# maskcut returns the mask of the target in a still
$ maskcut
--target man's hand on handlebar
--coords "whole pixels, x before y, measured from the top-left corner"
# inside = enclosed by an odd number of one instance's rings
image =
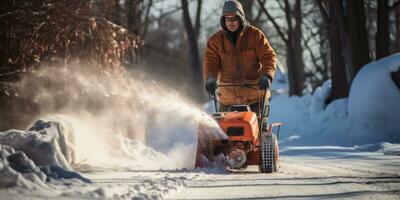
[[[205,84],[205,88],[208,93],[213,94],[215,91],[217,86],[217,82],[216,81],[213,77],[209,77],[206,82]]]
[[[262,76],[259,80],[259,90],[266,90],[270,88],[271,80],[271,78],[267,75]]]

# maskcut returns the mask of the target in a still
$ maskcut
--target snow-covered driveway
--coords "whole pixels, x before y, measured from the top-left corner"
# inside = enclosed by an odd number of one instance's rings
[[[148,199],[156,199],[160,198],[171,199],[286,199],[296,198],[313,199],[330,198],[369,199],[400,199],[400,157],[395,155],[385,155],[381,152],[374,152],[358,151],[351,148],[332,147],[310,148],[295,147],[285,151],[280,164],[281,169],[279,173],[269,174],[259,174],[256,167],[251,167],[247,170],[242,172],[229,173],[217,170],[199,170],[145,171],[141,170],[128,172],[114,172],[108,173],[100,172],[83,174],[95,181],[95,186],[100,186],[102,192],[97,191],[98,195],[91,197],[97,197],[130,199],[136,197]]]
[[[87,184],[74,180],[53,181],[48,187],[36,187],[25,189],[19,187],[0,190],[0,199],[134,199],[313,199],[330,198],[339,199],[343,198],[354,199],[400,199],[400,157],[396,155],[386,155],[380,151],[373,151],[357,150],[357,148],[337,147],[294,147],[290,148],[283,148],[280,165],[280,172],[272,174],[262,174],[258,173],[257,167],[252,167],[245,171],[232,173],[228,173],[222,170],[161,170],[103,169],[99,168],[83,169],[82,175],[92,180],[94,184]]]
[[[282,156],[281,168],[281,172],[273,174],[261,174],[257,173],[255,168],[242,173],[222,174],[211,174],[201,173],[190,180],[185,181],[186,186],[179,195],[175,196],[176,199],[276,199],[304,198],[307,199],[313,198],[317,199],[326,198],[377,199],[400,199],[400,160],[399,156],[384,156],[380,153],[361,152],[321,151],[317,152],[304,152],[295,154]]]

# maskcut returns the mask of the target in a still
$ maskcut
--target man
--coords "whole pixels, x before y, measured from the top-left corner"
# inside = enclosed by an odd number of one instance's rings
[[[207,92],[211,93],[215,91],[218,79],[218,84],[258,84],[258,88],[244,87],[220,87],[218,96],[219,102],[219,111],[227,111],[230,105],[237,104],[245,104],[250,105],[251,110],[258,113],[259,109],[259,101],[265,93],[274,77],[276,65],[276,57],[275,53],[264,34],[257,28],[251,25],[246,21],[244,12],[241,4],[235,0],[229,0],[224,3],[222,14],[220,21],[222,29],[211,36],[207,43],[204,59],[204,73],[205,85]],[[265,105],[268,105],[269,91],[268,92]]]

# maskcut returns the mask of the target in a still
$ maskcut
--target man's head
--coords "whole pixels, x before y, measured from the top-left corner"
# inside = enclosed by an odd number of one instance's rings
[[[243,24],[245,20],[245,15],[241,3],[236,0],[227,0],[224,4],[223,6],[221,18],[221,26],[226,30],[233,32],[237,31]]]
[[[223,16],[225,17],[224,18],[226,29],[232,32],[234,32],[238,30],[241,24],[241,20],[239,16],[234,14],[228,14]]]

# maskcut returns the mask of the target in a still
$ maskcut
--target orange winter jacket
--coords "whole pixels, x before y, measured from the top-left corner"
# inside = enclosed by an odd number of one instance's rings
[[[225,34],[225,32],[221,30],[216,33],[208,40],[205,52],[203,71],[205,81],[210,77],[212,77],[218,80],[218,84],[257,84],[259,79],[264,75],[267,75],[274,79],[274,77],[276,66],[276,57],[275,53],[264,34],[256,27],[249,25],[239,34],[235,47],[232,43]],[[258,87],[251,88],[241,87],[221,87],[219,90],[219,100],[223,105],[240,104],[249,104],[257,102],[259,99],[259,95],[264,95],[263,91],[258,91]]]

